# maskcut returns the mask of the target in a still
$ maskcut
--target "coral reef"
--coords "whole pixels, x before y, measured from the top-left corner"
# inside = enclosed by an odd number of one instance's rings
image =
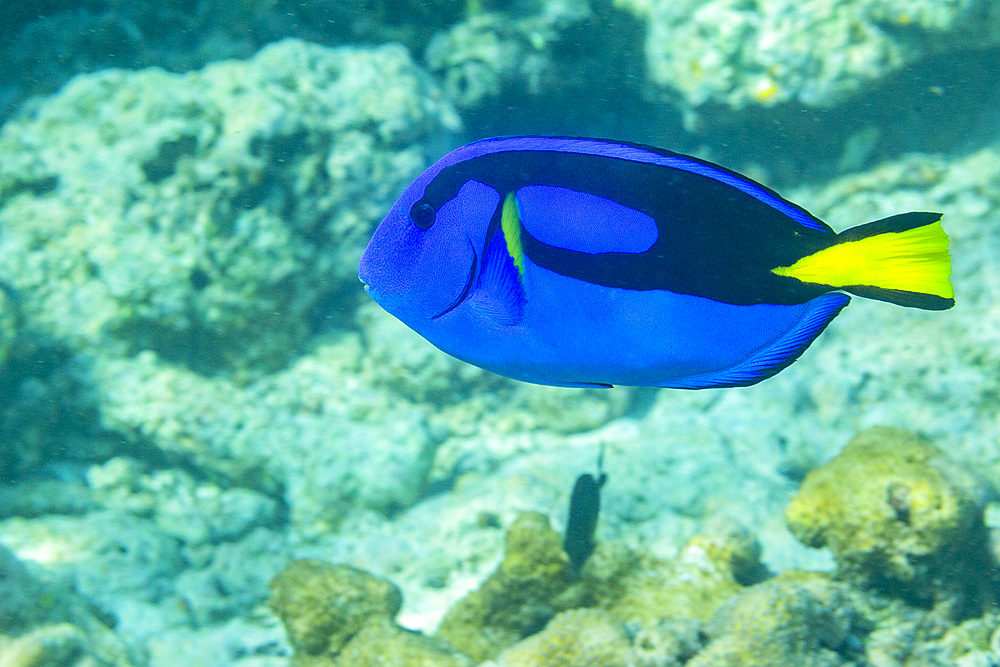
[[[289,36],[328,46],[349,43],[379,43],[402,42],[416,52],[423,49],[434,30],[452,24],[470,11],[470,0],[405,1],[391,0],[370,0],[362,5],[354,3],[303,2],[284,0],[199,0],[168,4],[123,3],[112,0],[87,0],[78,4],[57,1],[36,3],[29,9],[11,5],[0,28],[0,57],[8,74],[0,84],[0,123],[19,104],[32,95],[51,94],[74,75],[112,67],[132,69],[155,66],[174,71],[188,71],[225,58],[247,58],[263,46]]]
[[[305,498],[314,488],[326,489],[306,508],[292,500],[302,524],[337,522],[343,515],[341,501],[363,495],[362,504],[384,510],[413,502],[429,463],[430,439],[414,410],[412,421],[384,425],[414,442],[412,448],[400,447],[401,439],[352,422],[350,400],[337,407],[338,419],[299,415],[316,409],[302,404],[303,390],[268,383],[245,392],[240,385],[295,356],[318,322],[334,319],[327,300],[356,282],[355,260],[381,207],[427,159],[423,142],[455,121],[428,79],[399,48],[332,50],[290,41],[268,47],[252,61],[221,63],[183,77],[153,70],[137,73],[107,72],[77,79],[58,96],[3,127],[0,140],[6,158],[0,172],[0,274],[18,289],[20,306],[47,363],[25,358],[0,393],[12,392],[0,422],[5,434],[3,466],[15,474],[36,469],[57,443],[82,459],[107,459],[101,434],[111,430],[185,460],[228,484],[234,481],[273,493],[285,485],[293,498]],[[387,465],[376,470],[342,447],[327,447],[332,433],[342,442],[390,442]],[[348,370],[339,361],[324,369],[322,387],[343,386],[344,372],[357,373],[357,346],[338,350],[354,357]],[[291,481],[290,465],[319,472],[305,489]],[[282,417],[261,396],[280,395]],[[295,441],[312,456],[303,458],[284,448]],[[303,364],[310,383],[317,382],[315,361]],[[364,468],[371,480],[354,483],[349,477]],[[385,472],[403,466],[407,469],[389,480]],[[279,431],[257,432],[260,424],[271,424]],[[98,356],[69,358],[74,350]],[[157,353],[129,357],[142,348]],[[5,307],[4,332],[12,324]]]
[[[79,628],[69,624],[58,624],[40,628],[15,639],[7,639],[0,636],[0,662],[8,667],[69,667],[80,664],[101,664],[88,655],[87,638]]]
[[[340,655],[340,665],[348,667],[470,667],[475,663],[442,640],[404,629],[384,618],[380,618],[366,624],[344,647]]]
[[[280,637],[279,631],[259,627],[229,631],[215,626],[246,615],[266,599],[268,579],[288,561],[287,535],[264,526],[273,519],[273,506],[265,499],[246,496],[251,492],[239,489],[224,491],[205,483],[196,484],[179,471],[148,473],[117,458],[102,469],[91,468],[92,483],[68,494],[50,483],[41,488],[56,497],[44,506],[36,502],[35,507],[50,512],[31,518],[5,518],[0,524],[3,545],[42,568],[53,578],[70,584],[104,622],[114,626],[115,635],[148,653],[156,642],[174,643],[172,652],[192,628],[202,628],[201,642],[212,642],[212,632],[226,637],[218,658],[204,658],[228,663],[234,653],[254,651]],[[12,626],[0,618],[0,632],[11,632]],[[55,514],[62,509],[80,512],[83,504],[86,514]],[[222,518],[227,512],[233,524],[224,526]],[[204,497],[203,507],[192,496]],[[23,481],[14,487],[15,491],[25,488]]]
[[[332,50],[291,40],[269,46],[246,62],[221,62],[181,77],[153,69],[135,73],[109,71],[78,78],[43,105],[2,127],[0,148],[6,157],[0,170],[1,278],[20,292],[24,315],[36,328],[77,348],[88,344],[104,350],[148,348],[202,372],[260,373],[284,364],[310,334],[314,318],[325,316],[324,301],[356,282],[355,265],[371,225],[391,199],[428,159],[424,140],[458,123],[429,80],[399,47]]]
[[[835,459],[808,474],[799,491],[786,508],[786,515],[791,533],[810,547],[829,547],[836,560],[840,577],[927,604],[960,594],[963,604],[977,610],[994,601],[995,576],[989,576],[988,558],[982,514],[989,491],[986,484],[945,458],[937,448],[901,429],[874,428],[857,435]]]
[[[705,531],[694,536],[682,547],[676,558],[668,560],[647,557],[640,560],[635,567],[627,567],[609,580],[618,590],[602,590],[597,602],[618,617],[645,627],[654,627],[663,620],[688,620],[707,621],[724,601],[760,576],[762,567],[759,561],[760,548],[755,538],[743,530],[726,522],[706,527]],[[595,553],[595,565],[585,568],[585,577],[599,568],[600,560]]]
[[[706,627],[711,640],[706,647],[685,664],[692,667],[733,666],[755,664],[778,665],[799,665],[815,667],[843,665],[847,661],[855,612],[850,604],[850,597],[833,584],[820,577],[800,581],[793,571],[754,586],[733,596],[724,603]]]
[[[750,3],[733,0],[681,0],[615,0],[615,5],[628,10],[648,24],[645,47],[649,79],[690,109],[708,103],[739,109],[751,105],[769,106],[790,101],[809,106],[827,107],[861,91],[907,65],[940,53],[1000,44],[1000,14],[991,2],[958,0],[854,0],[831,7],[823,1],[764,0]]]
[[[504,559],[480,587],[455,603],[444,615],[435,639],[402,631],[391,622],[399,608],[399,591],[381,579],[350,567],[330,565],[317,561],[295,561],[272,581],[271,605],[284,621],[296,653],[295,664],[379,664],[424,665],[420,646],[432,652],[445,665],[464,665],[469,657],[495,667],[516,667],[532,665],[671,665],[691,657],[701,648],[699,618],[708,618],[726,598],[743,589],[733,574],[759,573],[758,548],[752,536],[731,526],[719,526],[693,537],[677,559],[662,562],[640,556],[617,542],[601,543],[578,577],[572,574],[558,534],[542,514],[527,512],[519,514],[506,532]],[[708,580],[725,578],[721,571],[728,573],[728,586],[699,590]],[[374,645],[386,661],[406,654],[399,662],[375,663],[371,657]]]
[[[490,667],[541,665],[735,666],[752,664],[829,666],[912,662],[920,665],[977,664],[993,655],[998,619],[990,604],[970,605],[967,597],[980,595],[983,582],[973,579],[993,567],[972,549],[948,551],[955,564],[921,583],[935,592],[933,608],[917,595],[899,596],[902,589],[873,591],[868,585],[874,575],[886,580],[894,567],[886,559],[868,560],[864,579],[842,566],[835,575],[790,569],[772,577],[762,566],[758,541],[745,530],[723,521],[692,537],[674,559],[661,559],[633,551],[617,541],[602,541],[577,576],[572,575],[556,534],[542,514],[522,512],[507,530],[503,561],[478,589],[456,602],[443,617],[432,650],[449,657],[440,664],[465,664],[466,655]],[[418,651],[431,639],[401,631],[392,621],[400,605],[399,591],[386,582],[351,568],[298,560],[272,582],[272,605],[283,618],[297,651],[295,664],[372,664],[371,645],[400,665],[428,665]],[[977,486],[969,474],[941,461],[939,452],[904,431],[882,428],[862,432],[834,461],[810,474],[788,509],[793,532],[802,533],[795,520],[805,506],[818,509],[825,534],[847,535],[857,525],[859,516],[879,513],[856,505],[842,512],[846,497],[857,503],[872,497],[865,489],[886,472],[878,462],[885,461],[898,478],[918,487],[920,479],[949,480],[968,491]],[[900,554],[909,544],[911,561],[928,560],[914,537],[901,536],[882,524],[883,533],[896,536]],[[816,488],[835,479],[841,481],[832,498],[818,498]],[[847,470],[845,461],[858,461],[867,454],[872,471]],[[856,540],[885,544],[875,532],[860,535],[854,530]],[[912,513],[927,511],[914,492]],[[911,528],[927,527],[927,519],[914,516]],[[411,650],[411,660],[395,658]]]
[[[351,333],[324,340],[288,367],[244,386],[222,377],[207,377],[166,362],[147,352],[132,358],[96,359],[91,365],[104,427],[194,464],[225,481],[283,496],[295,527],[305,535],[317,535],[335,527],[356,508],[391,515],[417,501],[425,491],[434,465],[445,475],[454,475],[471,442],[477,442],[482,457],[485,434],[548,429],[574,432],[626,411],[629,394],[593,391],[567,393],[551,388],[521,387],[447,357],[382,313],[365,322],[365,338]],[[474,395],[466,402],[454,394],[461,392]],[[530,409],[551,406],[542,413]],[[437,407],[442,399],[452,405]],[[385,341],[402,340],[389,347]]]
[[[171,456],[180,456],[227,481],[284,497],[294,524],[304,536],[329,530],[356,508],[389,514],[416,501],[423,489],[437,444],[419,407],[405,402],[392,403],[389,396],[343,379],[357,373],[362,352],[356,338],[347,338],[337,345],[323,346],[285,370],[242,388],[222,378],[209,378],[162,362],[147,352],[133,359],[100,360],[95,367],[105,424],[116,431],[131,434],[136,440],[149,442]]]
[[[546,517],[537,513],[523,513],[506,531],[504,559],[497,569],[480,587],[453,606],[442,619],[437,635],[474,659],[483,660],[494,656],[505,648],[542,628],[565,604],[557,599],[571,584],[569,560],[562,548],[562,537],[551,528]]]
[[[389,582],[352,567],[333,565],[311,560],[298,560],[291,563],[270,582],[272,593],[269,603],[285,624],[293,649],[310,655],[332,657],[340,651],[346,642],[374,617],[394,619],[403,600],[399,589]]]
[[[550,428],[566,431],[587,429],[625,411],[629,393],[597,394],[518,388],[444,356],[371,306],[357,316],[365,337],[342,330],[353,325],[356,260],[374,220],[397,190],[428,158],[428,146],[455,124],[455,116],[427,77],[396,47],[333,50],[288,40],[269,47],[247,62],[223,62],[181,77],[158,71],[108,72],[79,78],[64,91],[2,128],[0,143],[8,157],[0,168],[0,273],[18,288],[25,318],[50,348],[72,356],[70,378],[87,386],[63,389],[50,378],[3,416],[17,425],[5,445],[16,451],[4,463],[23,471],[65,436],[47,431],[28,442],[35,422],[95,436],[110,432],[195,467],[221,484],[237,484],[285,497],[293,523],[307,536],[325,532],[358,507],[390,515],[415,502],[425,487],[437,447],[463,424],[496,424],[499,430]],[[103,460],[108,454],[87,444],[73,450],[79,458]],[[335,326],[338,334],[319,343],[314,333]],[[72,418],[41,419],[55,407]],[[521,409],[551,404],[550,411]],[[440,466],[455,467],[444,455]]]
[[[291,665],[305,667],[342,666],[431,667],[465,667],[472,664],[469,660],[439,640],[408,632],[392,623],[403,601],[399,589],[389,582],[349,566],[329,564],[313,560],[295,560],[271,580],[270,605],[282,620],[295,652]]]
[[[97,665],[135,664],[142,656],[126,647],[105,618],[101,617],[86,599],[59,583],[43,581],[36,576],[5,547],[0,546],[0,664],[16,667],[34,667],[88,664]]]
[[[194,480],[189,474],[177,469],[147,471],[135,460],[117,457],[101,465],[92,466],[88,471],[88,487],[95,502],[108,507],[114,507],[131,514],[150,517],[159,528],[187,545],[234,540],[245,535],[255,527],[273,525],[278,521],[279,506],[272,498],[246,488],[223,489],[214,484]]]
[[[632,664],[628,659],[630,655],[630,644],[622,622],[606,612],[590,609],[576,609],[559,613],[551,619],[542,631],[503,651],[494,662],[485,663],[497,667],[532,667],[538,665],[557,667],[627,667]]]
[[[428,666],[593,664],[671,667],[714,664],[975,666],[1000,663],[1000,619],[994,610],[1000,549],[1000,506],[987,486],[959,467],[999,478],[1000,272],[996,212],[1000,207],[1000,159],[993,75],[1000,15],[988,0],[758,0],[369,0],[347,3],[193,0],[174,4],[48,0],[6,6],[0,28],[0,263],[0,663],[26,665],[287,665]],[[752,173],[840,229],[906,210],[941,210],[952,241],[958,307],[940,317],[856,301],[787,375],[747,391],[705,392],[563,390],[515,384],[448,358],[366,300],[354,277],[358,250],[399,189],[432,160],[467,139],[506,131],[613,135],[710,157]],[[574,577],[545,514],[561,519],[574,474],[590,469],[603,446],[609,475],[594,554]],[[950,456],[902,432],[868,431],[826,466],[847,435],[877,424],[906,425]],[[297,560],[279,577],[267,607],[268,581],[294,558],[317,558],[370,571]],[[787,514],[794,533],[825,550],[797,544],[780,515],[802,481]],[[154,69],[69,76],[110,66]]]
[[[511,16],[494,13],[476,13],[447,31],[437,34],[426,50],[427,67],[442,77],[444,87],[450,98],[460,107],[471,107],[483,102],[485,98],[498,96],[504,88],[518,83],[525,92],[539,95],[556,76],[557,63],[553,62],[552,45],[567,27],[590,18],[591,10],[587,0],[565,0],[546,4],[537,15]]]
[[[550,528],[546,518],[535,513],[522,513],[507,530],[504,560],[479,588],[452,606],[442,619],[437,635],[478,660],[496,656],[497,665],[561,664],[629,664],[632,655],[656,665],[694,654],[698,647],[698,622],[708,620],[724,601],[760,576],[759,547],[751,534],[723,521],[692,537],[675,559],[666,560],[640,555],[616,542],[600,543],[577,577],[572,574],[558,534]],[[626,640],[625,626],[632,637]]]
[[[0,363],[0,479],[7,483],[42,472],[46,476],[60,477],[53,472],[62,464],[71,462],[78,465],[108,459],[119,442],[119,438],[111,436],[101,428],[93,399],[92,384],[81,364],[65,349],[51,344],[51,340],[25,322],[20,328],[5,363]],[[60,494],[31,494],[31,498],[16,494],[11,498],[23,507],[29,501],[58,504],[64,496]]]

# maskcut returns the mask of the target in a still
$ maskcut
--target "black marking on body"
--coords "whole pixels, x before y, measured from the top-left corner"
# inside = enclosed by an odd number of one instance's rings
[[[837,234],[807,228],[782,212],[737,189],[709,177],[669,167],[605,156],[555,151],[518,150],[485,154],[445,168],[429,183],[421,200],[438,208],[455,195],[470,178],[489,185],[503,195],[528,185],[556,186],[604,197],[649,215],[657,222],[658,240],[643,253],[585,253],[545,244],[532,237],[522,225],[523,253],[538,265],[561,274],[610,287],[639,290],[663,289],[739,305],[762,303],[797,305],[828,291],[829,287],[809,284],[770,272],[773,268],[791,265],[800,258],[837,242]]]

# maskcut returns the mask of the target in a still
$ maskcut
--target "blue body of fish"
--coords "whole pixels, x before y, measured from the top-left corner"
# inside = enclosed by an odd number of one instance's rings
[[[516,137],[483,140],[454,150],[430,167],[405,190],[376,230],[362,258],[358,272],[370,295],[383,307],[448,354],[502,375],[534,383],[564,386],[638,385],[689,388],[749,385],[771,376],[792,363],[851,300],[845,292],[916,307],[940,310],[952,306],[946,238],[935,213],[907,213],[837,233],[820,220],[756,182],[706,161],[646,146],[595,139]],[[918,245],[913,261],[933,266],[938,275],[911,287],[895,253],[886,268],[866,270],[853,247],[879,249],[887,243]]]

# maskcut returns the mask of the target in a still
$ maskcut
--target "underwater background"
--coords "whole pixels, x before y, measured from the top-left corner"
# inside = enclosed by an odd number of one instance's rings
[[[152,2],[44,0],[0,6],[0,665],[469,665],[516,666],[831,665],[1000,665],[1000,5],[991,0],[226,0]],[[445,152],[468,141],[504,133],[597,136],[646,143],[716,161],[766,184],[840,230],[902,211],[941,211],[951,239],[957,306],[937,314],[856,299],[793,367],[754,387],[703,391],[547,388],[507,380],[447,357],[369,301],[357,279],[357,260],[375,225],[414,176]],[[606,475],[594,554],[577,574],[561,548],[570,493],[577,475],[595,471],[600,451]]]

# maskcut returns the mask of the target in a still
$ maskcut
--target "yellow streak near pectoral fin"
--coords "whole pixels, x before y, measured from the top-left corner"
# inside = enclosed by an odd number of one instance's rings
[[[521,238],[521,227],[520,216],[515,192],[510,192],[505,197],[501,214],[501,227],[505,240],[507,250],[518,271],[519,277],[523,280],[524,268],[524,259]]]
[[[838,288],[859,285],[929,294],[950,299],[955,297],[950,279],[951,265],[948,247],[949,240],[939,221],[900,232],[889,232],[835,245],[802,258],[790,266],[771,270],[777,275],[793,277],[803,282],[827,285]]]

